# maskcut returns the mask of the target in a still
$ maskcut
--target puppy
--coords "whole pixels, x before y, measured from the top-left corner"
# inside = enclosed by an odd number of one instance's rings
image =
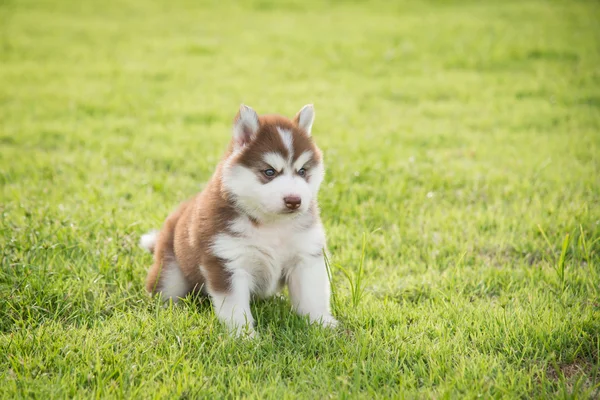
[[[154,255],[154,263],[148,273],[147,288],[150,293],[162,295],[163,299],[176,301],[192,291],[199,291],[210,296],[216,314],[232,333],[254,335],[254,320],[250,308],[251,295],[266,297],[276,294],[287,284],[292,306],[300,315],[308,315],[310,320],[333,328],[337,323],[330,311],[330,287],[323,254],[326,244],[325,233],[320,219],[317,196],[324,174],[323,156],[310,134],[314,119],[313,105],[305,105],[292,120],[278,115],[258,115],[252,108],[242,105],[234,120],[232,139],[225,154],[204,190],[178,207],[166,220],[161,230],[143,236],[140,244]]]

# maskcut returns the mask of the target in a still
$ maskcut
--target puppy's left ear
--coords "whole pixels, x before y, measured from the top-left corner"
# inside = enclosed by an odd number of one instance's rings
[[[259,122],[257,113],[249,106],[242,104],[234,120],[233,129],[234,148],[238,149],[246,145],[254,139],[259,129]]]
[[[314,108],[312,104],[308,104],[303,107],[296,115],[293,120],[296,125],[307,132],[310,137],[311,131],[315,116]]]

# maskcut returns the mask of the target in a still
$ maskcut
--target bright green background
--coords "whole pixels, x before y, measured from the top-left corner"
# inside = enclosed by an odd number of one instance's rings
[[[600,3],[593,1],[403,2],[170,1],[0,0],[0,382],[0,397],[168,397],[238,396],[283,398],[300,397],[530,397],[599,395],[600,301]],[[144,293],[143,282],[151,258],[136,246],[141,233],[159,226],[169,210],[205,183],[229,140],[231,121],[241,101],[259,111],[293,115],[304,103],[314,102],[317,116],[313,134],[324,151],[328,172],[320,197],[333,262],[357,275],[365,233],[364,296],[354,306],[349,284],[339,268],[333,267],[340,327],[336,332],[319,329],[290,313],[287,298],[256,302],[254,308],[260,339],[240,342],[226,336],[206,300],[164,310]],[[565,235],[570,239],[560,260]]]

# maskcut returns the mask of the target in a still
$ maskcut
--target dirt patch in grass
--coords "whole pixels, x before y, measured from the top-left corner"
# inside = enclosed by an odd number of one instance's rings
[[[599,370],[598,366],[585,359],[580,359],[573,360],[573,362],[556,365],[550,365],[546,373],[547,378],[556,383],[564,383],[569,394],[578,393],[587,393],[590,398],[600,398],[600,393]]]

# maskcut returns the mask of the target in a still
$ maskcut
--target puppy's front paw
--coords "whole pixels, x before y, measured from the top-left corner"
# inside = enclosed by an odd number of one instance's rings
[[[249,339],[247,340],[253,339],[257,339],[259,335],[258,334],[253,328],[252,329],[248,329],[242,332],[239,336],[240,337],[244,339]]]
[[[318,322],[321,326],[329,328],[335,328],[339,323],[333,316],[329,315],[325,315],[315,320],[315,322]]]
[[[251,339],[257,337],[258,335],[254,328],[253,323],[241,322],[239,323],[228,323],[226,324],[229,335],[236,338],[243,339]]]
[[[247,326],[237,327],[231,331],[232,335],[238,338],[243,339],[253,339],[258,337],[258,334],[252,326],[245,325]]]

